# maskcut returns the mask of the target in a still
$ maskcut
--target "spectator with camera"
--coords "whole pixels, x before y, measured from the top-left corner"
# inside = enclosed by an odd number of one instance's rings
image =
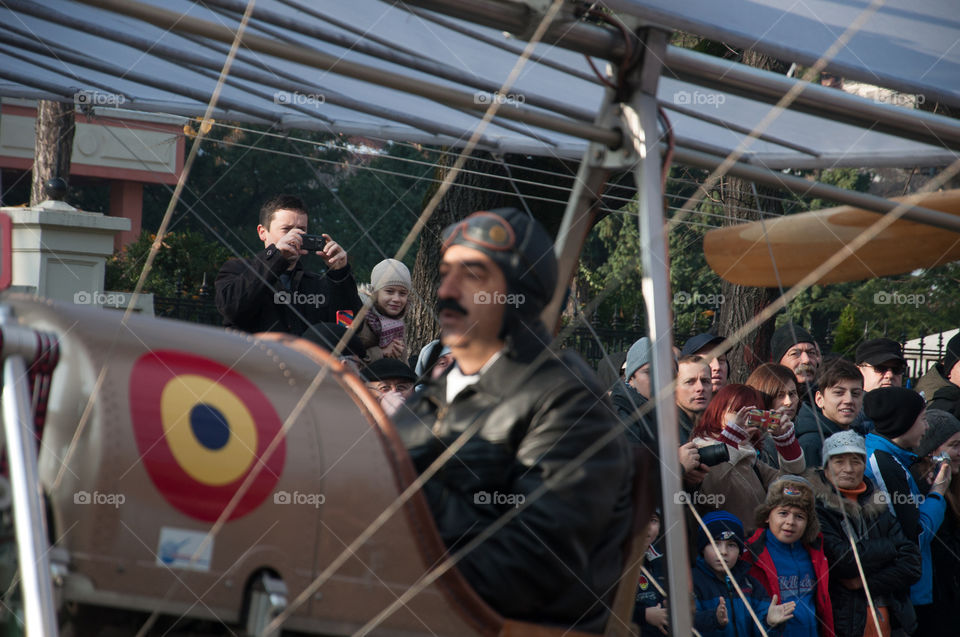
[[[898,628],[912,635],[916,626],[916,616],[909,598],[909,587],[921,577],[921,559],[917,543],[907,538],[897,520],[887,508],[884,498],[879,497],[875,485],[864,476],[867,456],[865,439],[851,429],[832,434],[824,443],[822,453],[824,467],[811,479],[817,491],[816,511],[823,537],[823,548],[830,566],[829,590],[833,608],[833,621],[837,635],[890,635],[892,628]],[[869,604],[857,562],[859,558],[874,607]],[[856,555],[851,547],[851,538],[856,548]]]
[[[281,194],[262,205],[257,233],[265,248],[250,258],[229,260],[222,267],[215,282],[217,307],[224,318],[224,325],[253,333],[272,331],[301,335],[311,324],[336,322],[337,310],[359,311],[361,303],[345,250],[328,235],[307,235],[308,216],[304,203],[296,196]],[[322,257],[329,269],[322,275],[306,270],[300,258],[311,252]]]
[[[926,415],[928,428],[916,452],[921,459],[910,469],[922,492],[927,492],[935,481],[941,464],[950,465],[951,481],[944,495],[946,502],[944,518],[931,544],[931,562],[933,566],[932,608],[936,610],[930,614],[924,626],[924,637],[951,637],[957,633],[957,622],[951,611],[960,605],[960,480],[957,476],[960,471],[960,420],[948,412],[928,408]]]
[[[836,432],[853,429],[862,435],[866,433],[862,424],[861,408],[863,404],[863,376],[857,366],[843,359],[835,358],[823,363],[817,382],[814,407],[805,402],[801,407],[797,417],[797,435],[809,468],[820,467],[822,462],[821,451],[824,440]]]
[[[764,400],[763,408],[780,413],[791,421],[795,423],[800,406],[798,387],[798,382],[792,370],[782,365],[771,363],[764,363],[752,372],[745,384],[759,391]],[[761,460],[774,467],[779,466],[778,454],[773,439],[769,436],[765,436],[760,451]]]
[[[908,389],[896,387],[886,387],[873,390],[864,399],[864,411],[874,424],[874,430],[866,435],[867,462],[866,475],[876,483],[879,491],[883,493],[889,510],[897,517],[906,536],[919,545],[922,561],[921,579],[910,588],[910,598],[917,613],[919,629],[918,634],[925,635],[924,626],[935,619],[933,605],[933,576],[931,544],[943,520],[946,506],[944,495],[950,484],[952,475],[950,463],[944,463],[934,477],[929,490],[924,494],[909,469],[919,458],[915,452],[926,432],[926,413],[924,400],[920,395]]]
[[[695,507],[702,514],[723,509],[746,522],[748,534],[753,531],[752,521],[755,508],[765,500],[768,485],[780,475],[787,473],[802,473],[806,467],[803,454],[794,434],[794,425],[789,419],[773,418],[774,413],[760,410],[764,403],[762,395],[756,390],[745,385],[732,384],[722,387],[705,411],[699,424],[693,430],[693,441],[699,449],[700,462],[711,466],[697,492],[693,495]],[[768,432],[773,439],[778,453],[780,470],[758,460],[757,447]],[[727,457],[716,463],[715,453],[723,459],[724,452]]]

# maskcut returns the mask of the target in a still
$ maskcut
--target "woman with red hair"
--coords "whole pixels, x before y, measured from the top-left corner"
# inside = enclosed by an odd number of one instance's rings
[[[747,416],[751,410],[763,409],[766,403],[762,394],[753,387],[732,383],[721,388],[711,401],[692,433],[692,441],[700,448],[721,444],[725,445],[730,458],[710,468],[698,491],[690,497],[701,515],[717,510],[724,510],[736,516],[751,528],[756,507],[765,501],[767,488],[778,476],[785,474],[802,474],[806,467],[802,451],[796,439],[792,422],[787,416],[768,427],[754,422]],[[773,440],[779,457],[780,471],[758,459],[758,450],[768,432]],[[745,530],[749,534],[755,529],[750,528]]]

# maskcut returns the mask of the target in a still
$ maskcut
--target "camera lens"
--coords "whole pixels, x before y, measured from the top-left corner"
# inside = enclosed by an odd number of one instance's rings
[[[698,451],[700,456],[700,462],[709,467],[714,466],[729,460],[729,453],[726,444],[722,443],[701,447]]]

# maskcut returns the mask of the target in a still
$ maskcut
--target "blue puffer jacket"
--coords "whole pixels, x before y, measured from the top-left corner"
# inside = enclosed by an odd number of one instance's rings
[[[696,611],[694,619],[695,628],[704,637],[760,637],[762,634],[727,576],[721,577],[712,571],[701,556],[697,558],[693,571],[693,584],[696,603]],[[766,617],[771,601],[762,584],[749,574],[750,564],[741,560],[736,563],[731,571],[757,617],[770,637],[781,636],[784,623],[774,629],[767,625]],[[728,621],[725,627],[719,627],[716,618],[716,611],[721,597],[725,599]]]
[[[866,447],[868,458],[865,474],[873,480],[891,512],[896,516],[907,538],[918,543],[921,555],[922,574],[920,580],[910,588],[910,600],[915,605],[931,604],[933,600],[933,569],[931,553],[931,543],[944,518],[947,503],[940,495],[933,493],[923,495],[908,469],[917,459],[916,454],[902,448],[883,436],[871,433],[866,436]]]

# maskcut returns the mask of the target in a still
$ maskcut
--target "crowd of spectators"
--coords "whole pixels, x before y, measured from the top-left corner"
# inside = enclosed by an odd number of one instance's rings
[[[516,209],[475,213],[445,231],[437,310],[442,338],[411,352],[405,321],[413,281],[405,264],[389,258],[374,266],[370,283],[356,284],[345,251],[328,235],[307,235],[307,214],[298,198],[283,195],[262,207],[258,229],[264,251],[225,264],[217,279],[217,302],[226,326],[253,332],[286,331],[333,349],[369,296],[364,322],[341,353],[341,360],[356,370],[396,423],[418,471],[424,471],[442,451],[467,436],[459,457],[426,483],[424,491],[444,541],[451,548],[464,544],[504,513],[476,495],[497,489],[515,499],[537,494],[536,500],[459,565],[478,593],[505,616],[593,631],[601,630],[628,530],[629,494],[634,470],[626,441],[659,453],[657,410],[676,407],[680,445],[677,452],[690,511],[688,526],[696,628],[701,635],[872,636],[958,634],[949,613],[960,594],[960,412],[960,335],[949,341],[945,356],[910,389],[903,387],[907,366],[900,344],[884,338],[862,342],[852,360],[824,354],[810,332],[790,322],[776,329],[770,342],[771,359],[743,379],[731,379],[722,336],[700,333],[675,350],[673,405],[656,404],[652,376],[652,343],[646,337],[600,363],[599,379],[571,352],[554,352],[538,316],[556,286],[556,266],[548,234],[534,221]],[[646,571],[638,583],[634,616],[643,634],[671,634],[664,591],[663,531],[658,511],[646,529]],[[609,442],[569,477],[563,467],[597,439]],[[308,246],[327,263],[324,275],[306,271],[301,260]]]

